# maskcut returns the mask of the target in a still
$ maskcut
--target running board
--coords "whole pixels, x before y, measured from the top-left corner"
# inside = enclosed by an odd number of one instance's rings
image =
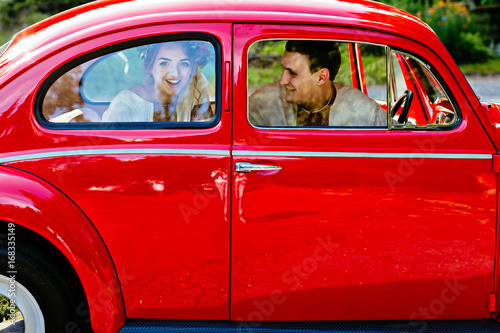
[[[151,332],[157,333],[170,332],[195,333],[310,333],[382,333],[414,333],[457,333],[461,332],[474,333],[489,333],[500,332],[500,323],[490,319],[478,319],[474,320],[463,320],[407,321],[338,321],[316,322],[255,322],[211,321],[171,320],[167,321],[151,320],[128,321],[118,333],[128,333]]]

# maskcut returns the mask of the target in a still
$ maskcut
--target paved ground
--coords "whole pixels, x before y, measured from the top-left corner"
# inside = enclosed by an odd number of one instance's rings
[[[8,321],[1,323],[0,324],[0,332],[3,333],[24,333],[24,322],[21,318],[21,320],[17,320],[15,323],[12,321]]]
[[[495,75],[483,76],[478,75],[474,75],[466,76],[469,83],[473,89],[480,98],[481,101],[486,102],[500,103],[500,74]],[[383,100],[386,93],[385,86],[383,85],[372,85],[369,89],[370,97]]]
[[[500,75],[493,75],[485,76],[473,75],[471,76],[467,76],[467,79],[472,87],[476,93],[481,99],[481,101],[487,102],[491,102],[500,103]]]

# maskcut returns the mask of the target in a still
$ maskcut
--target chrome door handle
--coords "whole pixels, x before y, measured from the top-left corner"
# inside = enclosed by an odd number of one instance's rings
[[[281,168],[280,166],[268,165],[257,164],[253,164],[248,162],[236,162],[235,165],[235,170],[236,172],[247,173],[254,171],[278,170],[282,169]]]

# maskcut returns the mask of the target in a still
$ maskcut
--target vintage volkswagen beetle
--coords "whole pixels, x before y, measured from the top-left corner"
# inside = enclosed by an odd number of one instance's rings
[[[495,331],[498,314],[498,245],[499,105],[482,104],[437,37],[422,21],[400,10],[371,1],[109,1],[93,2],[53,17],[18,33],[0,52],[0,234],[0,293],[13,299],[24,316],[26,332],[118,332],[170,329],[174,331],[261,330],[295,331],[369,328],[373,331],[422,331],[432,325],[450,333],[466,327],[485,332]],[[249,96],[261,87],[281,78],[281,55],[287,40],[322,40],[338,42],[342,63],[335,81],[356,88],[377,102],[387,116],[387,126],[334,126],[322,127],[258,124],[249,117]],[[147,52],[163,42],[183,50],[179,59],[165,55],[161,66],[177,60],[179,73],[189,66],[190,81],[197,72],[199,98],[212,114],[198,122],[190,118],[156,118],[154,103],[145,104],[144,118],[114,118],[108,113],[118,94],[143,86],[148,79]],[[166,82],[172,88],[183,84],[181,78]]]

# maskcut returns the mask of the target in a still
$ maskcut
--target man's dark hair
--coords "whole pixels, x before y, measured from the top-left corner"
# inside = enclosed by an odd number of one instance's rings
[[[330,80],[334,80],[339,70],[341,62],[341,58],[339,48],[337,42],[314,40],[288,40],[284,49],[289,52],[297,52],[308,56],[310,61],[310,69],[312,73],[316,72],[322,68],[328,68],[330,75]]]

